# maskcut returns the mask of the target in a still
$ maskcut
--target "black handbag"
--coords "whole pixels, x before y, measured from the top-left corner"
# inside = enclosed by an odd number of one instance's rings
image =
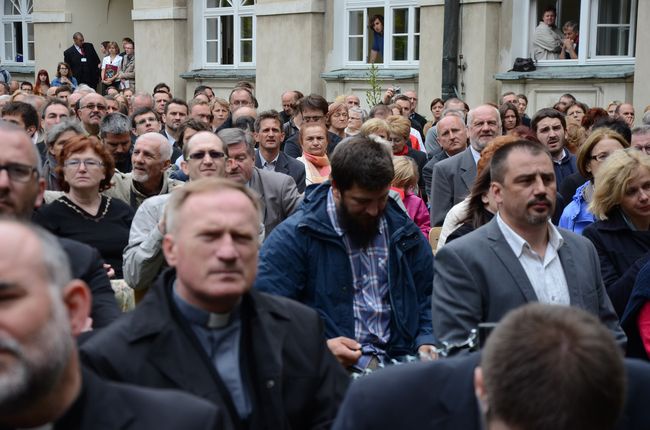
[[[535,61],[531,58],[516,58],[515,63],[514,61],[513,68],[509,71],[524,72],[528,72],[536,70]]]

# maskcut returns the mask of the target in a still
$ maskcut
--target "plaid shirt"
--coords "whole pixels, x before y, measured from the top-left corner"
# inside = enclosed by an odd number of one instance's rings
[[[390,337],[390,331],[391,309],[389,299],[388,270],[388,239],[387,234],[388,228],[384,216],[380,218],[379,231],[373,240],[371,246],[364,248],[359,248],[354,245],[339,224],[337,212],[331,188],[328,193],[327,204],[327,211],[334,230],[341,237],[346,249],[352,270],[354,292],[353,303],[353,312],[355,323],[355,338],[362,346],[363,355],[357,365],[363,369],[374,355],[382,361],[387,358],[385,349]]]

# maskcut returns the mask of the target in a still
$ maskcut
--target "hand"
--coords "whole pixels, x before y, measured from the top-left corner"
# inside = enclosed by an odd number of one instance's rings
[[[563,40],[563,45],[564,49],[569,50],[573,50],[573,40],[569,38]]]
[[[438,359],[439,357],[433,345],[421,345],[418,349],[418,354],[421,361],[430,361]]]
[[[106,270],[108,278],[110,279],[115,277],[115,272],[111,265],[109,264],[103,264],[103,268]]]
[[[395,94],[393,88],[389,88],[384,94],[383,99],[384,104],[389,104],[391,99],[392,99]]]
[[[327,340],[327,346],[335,357],[344,367],[348,367],[356,363],[361,356],[361,345],[353,339],[341,336]]]

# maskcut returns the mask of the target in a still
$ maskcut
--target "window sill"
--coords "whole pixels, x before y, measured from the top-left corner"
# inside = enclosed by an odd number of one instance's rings
[[[339,69],[321,73],[320,77],[327,81],[367,81],[369,76],[370,64],[366,67],[361,69]],[[417,79],[419,75],[419,69],[386,69],[380,68],[378,71],[378,78],[384,80],[392,80],[396,81]]]
[[[634,64],[629,65],[609,65],[605,66],[601,65],[569,66],[539,66],[536,71],[526,72],[516,72],[512,71],[495,74],[495,79],[501,81],[534,80],[544,80],[561,79],[565,80],[588,79],[625,79],[634,76]]]
[[[6,63],[3,62],[2,66],[9,72],[12,74],[16,73],[17,74],[35,74],[35,65],[30,65]]]
[[[255,79],[256,75],[256,69],[199,69],[197,70],[192,70],[184,72],[179,75],[182,79],[191,80],[220,79],[245,80]]]

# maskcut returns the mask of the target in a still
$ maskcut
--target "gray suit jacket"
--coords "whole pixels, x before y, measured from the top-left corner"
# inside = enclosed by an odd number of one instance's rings
[[[291,176],[294,180],[297,186],[299,193],[303,193],[306,187],[306,173],[304,164],[291,157],[287,156],[284,152],[280,152],[275,166],[275,172],[282,173]],[[263,167],[261,157],[259,150],[256,150],[255,163],[255,167],[262,169]]]
[[[471,329],[476,328],[480,322],[498,322],[507,312],[524,304],[539,301],[526,273],[500,230],[495,217],[492,221],[471,233],[447,244],[438,251],[434,268],[434,278],[432,300],[432,316],[434,333],[438,339],[453,342],[463,341],[467,338]],[[568,286],[571,305],[585,310],[597,316],[614,334],[618,343],[625,346],[626,340],[602,281],[598,256],[594,247],[588,240],[567,230],[560,229],[564,242],[558,251]]]
[[[251,179],[248,186],[259,194],[262,207],[263,221],[265,228],[265,236],[268,237],[273,229],[285,219],[292,214],[302,200],[302,196],[298,191],[295,182],[292,177],[285,174],[267,171],[254,167]]]
[[[477,174],[476,164],[469,146],[466,150],[449,158],[436,163],[433,169],[431,184],[431,226],[441,226],[448,211],[456,204],[463,200],[468,194]]]

